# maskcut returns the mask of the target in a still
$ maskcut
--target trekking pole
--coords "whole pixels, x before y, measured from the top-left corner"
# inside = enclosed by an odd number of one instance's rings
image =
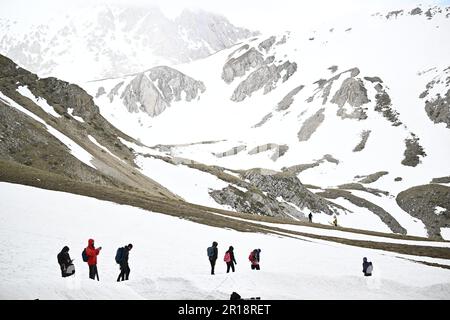
[[[96,269],[96,275],[98,282],[99,280],[98,269],[97,271]]]

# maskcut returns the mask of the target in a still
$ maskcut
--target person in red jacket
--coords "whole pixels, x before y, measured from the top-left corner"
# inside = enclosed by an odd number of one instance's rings
[[[94,279],[94,281],[96,276],[98,281],[99,279],[97,267],[97,254],[98,256],[102,247],[100,247],[96,249],[94,245],[94,240],[89,238],[88,242],[88,246],[86,249],[86,254],[88,257],[89,275],[90,279]]]

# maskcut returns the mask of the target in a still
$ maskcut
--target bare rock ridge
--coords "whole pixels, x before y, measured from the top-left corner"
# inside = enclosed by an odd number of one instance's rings
[[[120,97],[129,112],[137,112],[142,111],[153,117],[157,116],[170,106],[171,102],[176,101],[180,101],[183,97],[188,102],[198,97],[206,90],[205,86],[201,81],[197,81],[186,75],[174,69],[163,66],[159,66],[151,69],[145,72],[136,75],[132,80],[125,88]],[[121,82],[114,87],[108,95],[111,99],[118,94],[118,91],[123,82]]]
[[[286,81],[297,71],[297,64],[288,60],[285,61],[278,59],[275,64],[275,55],[273,55],[274,45],[276,46],[284,44],[286,40],[286,35],[278,42],[276,36],[272,36],[267,39],[259,43],[257,47],[251,47],[248,45],[243,45],[230,54],[222,69],[222,78],[227,84],[231,84],[236,78],[245,76],[250,71],[249,75],[242,81],[238,85],[235,89],[231,97],[231,101],[239,102],[251,96],[253,92],[263,89],[263,94],[266,94],[275,89],[279,80]]]
[[[246,72],[252,68],[256,68],[262,65],[264,61],[264,58],[262,54],[254,48],[252,48],[237,58],[232,58],[226,62],[223,68],[222,79],[227,83],[231,83],[236,77],[240,77],[244,76]]]
[[[366,119],[367,115],[362,105],[366,104],[370,101],[367,96],[367,90],[360,79],[355,79],[351,77],[344,80],[340,88],[329,102],[337,104],[339,108],[337,114],[344,119],[347,118],[362,120]],[[347,102],[352,108],[354,109],[349,111],[343,107]]]
[[[171,192],[136,170],[134,150],[126,146],[121,139],[140,145],[140,143],[117,129],[101,116],[99,109],[93,102],[93,98],[78,86],[55,78],[41,78],[19,67],[9,59],[0,55],[0,89],[2,93],[14,102],[44,121],[45,125],[15,109],[5,100],[0,101],[0,105],[3,115],[0,121],[0,129],[9,135],[8,143],[2,145],[0,149],[0,158],[71,178],[81,182],[113,185],[120,188],[144,189],[159,197],[177,198]],[[81,161],[73,155],[69,148],[47,130],[47,127],[55,129],[72,140],[92,156],[91,166]],[[32,100],[19,93],[18,87],[26,87],[35,96],[46,100],[48,104],[58,116],[48,113]],[[95,140],[101,147],[93,143],[91,139]],[[11,123],[18,123],[18,126],[11,126]],[[112,157],[105,149],[113,155]]]
[[[294,62],[287,61],[280,65],[272,64],[268,65],[264,65],[251,73],[247,78],[239,84],[233,93],[231,100],[236,102],[240,102],[249,97],[255,92],[263,88],[264,89],[263,94],[267,94],[275,88],[281,78],[283,83],[288,80],[297,70],[297,64]],[[285,75],[281,76],[282,72]]]
[[[353,152],[358,152],[363,150],[364,149],[371,132],[371,130],[363,130],[365,131],[361,132],[361,141],[355,147],[353,150]]]
[[[442,75],[441,75],[430,82],[426,85],[426,90],[419,96],[422,100],[423,98],[428,97],[425,101],[425,110],[429,118],[435,123],[445,123],[447,128],[450,128],[450,66],[443,70]],[[443,97],[439,92],[435,93],[435,97],[429,97],[438,85],[444,86],[447,90]]]
[[[324,121],[325,117],[324,113],[325,109],[321,107],[321,109],[317,111],[314,115],[305,120],[299,132],[298,133],[298,137],[299,141],[307,141],[322,123]]]

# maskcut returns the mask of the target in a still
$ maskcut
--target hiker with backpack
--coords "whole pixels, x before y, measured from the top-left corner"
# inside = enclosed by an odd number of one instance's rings
[[[120,269],[121,271],[117,279],[117,283],[118,282],[130,279],[129,278],[130,270],[128,263],[129,252],[133,247],[132,243],[127,245],[123,247],[117,249],[115,260],[120,265]]]
[[[337,216],[335,215],[334,215],[333,224],[336,228],[338,224],[337,220]]]
[[[312,213],[310,212],[308,216],[309,222],[312,223]]]
[[[372,275],[373,267],[372,262],[368,262],[366,257],[364,257],[363,260],[363,265],[362,263],[363,268],[362,272],[364,273],[364,276],[370,276]]]
[[[62,277],[67,277],[73,275],[75,272],[75,270],[72,259],[70,259],[69,252],[69,248],[68,246],[64,246],[60,253],[57,256],[57,260],[60,266],[62,274]]]
[[[249,258],[250,263],[251,261],[251,269],[254,270],[260,270],[260,266],[259,264],[260,258],[260,254],[261,250],[259,249],[255,249],[250,253]]]
[[[98,256],[100,252],[102,248],[103,247],[95,248],[93,239],[89,239],[88,242],[88,247],[85,248],[82,253],[83,261],[87,262],[89,267],[89,278],[95,280],[95,276],[96,277],[99,282],[99,279],[97,267],[97,254]]]
[[[207,254],[210,262],[211,268],[211,275],[212,275],[216,274],[214,272],[215,265],[218,255],[218,247],[217,249],[218,244],[215,240],[212,244],[212,246],[207,248]]]
[[[234,254],[234,250],[233,246],[230,246],[228,251],[226,251],[224,258],[225,263],[226,261],[227,267],[227,273],[229,273],[231,267],[233,273],[234,271],[235,273],[235,266],[233,265],[237,264]]]

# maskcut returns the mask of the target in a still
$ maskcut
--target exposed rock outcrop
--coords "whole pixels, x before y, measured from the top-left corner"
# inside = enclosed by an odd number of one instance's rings
[[[183,92],[186,101],[190,101],[198,97],[200,93],[203,93],[206,89],[204,85],[201,81],[197,81],[172,68],[162,66],[153,68],[143,73],[136,75],[123,91],[121,97],[125,106],[129,112],[137,112],[142,111],[148,114],[152,117],[157,116],[170,106],[171,101],[181,101]]]
[[[433,178],[431,182],[432,183],[450,183],[450,176],[446,176],[446,177]]]
[[[386,171],[380,171],[369,175],[361,176],[355,176],[355,178],[363,178],[358,182],[365,184],[369,184],[375,182],[380,178],[383,176],[388,174],[388,172]]]
[[[110,102],[113,102],[115,96],[117,96],[120,89],[124,83],[124,81],[122,81],[120,82],[114,86],[108,94],[107,97],[109,98]]]
[[[283,173],[274,173],[270,171],[266,171],[259,169],[252,169],[242,174],[242,178],[247,180],[260,190],[275,198],[282,197],[283,200],[294,204],[301,209],[307,208],[313,212],[321,212],[331,215],[338,212],[338,207],[326,200],[309,191],[306,187],[303,186],[299,179],[295,176]]]
[[[271,37],[263,41],[258,45],[258,48],[261,52],[264,49],[266,53],[267,53],[275,42],[276,41],[276,37],[275,36],[271,36]]]
[[[330,102],[338,105],[339,107],[337,115],[343,118],[343,119],[348,118],[360,120],[363,120],[367,118],[367,115],[362,105],[366,104],[370,101],[367,95],[367,90],[361,80],[351,77],[344,80],[342,84],[340,89],[334,95]],[[354,109],[350,110],[346,110],[343,106],[346,104],[350,105]]]
[[[450,88],[443,97],[439,94],[433,99],[427,102],[426,100],[425,109],[429,118],[435,123],[445,123],[447,128],[450,128]]]
[[[103,87],[99,87],[97,92],[95,98],[97,98],[104,94],[106,94],[105,88]]]
[[[234,147],[229,150],[228,150],[224,152],[218,153],[214,153],[212,154],[219,158],[231,156],[235,155],[242,151],[246,150],[246,146],[244,145],[241,145]]]
[[[309,118],[304,121],[303,125],[298,133],[298,137],[299,141],[308,141],[311,136],[317,129],[325,119],[325,115],[323,114],[325,109],[323,107],[319,110],[313,115]]]
[[[410,166],[413,167],[417,166],[420,162],[420,160],[419,156],[423,157],[427,156],[423,148],[419,143],[419,138],[417,137],[413,134],[411,134],[411,138],[406,139],[405,142],[405,146],[406,148],[404,154],[404,158],[401,163],[406,166]]]
[[[269,120],[273,117],[273,113],[268,113],[270,114],[265,115],[258,123],[253,126],[253,128],[261,127],[263,125]]]
[[[289,147],[286,145],[280,145],[273,143],[269,143],[267,144],[261,145],[254,148],[248,152],[251,155],[257,154],[271,150],[273,150],[273,154],[270,158],[274,161],[281,157],[288,151]]]
[[[214,190],[209,192],[210,196],[218,203],[222,205],[227,205],[240,212],[270,216],[289,217],[289,218],[293,216],[302,219],[306,219],[304,215],[288,204],[279,202],[273,197],[254,190],[243,191],[231,185],[220,190]]]
[[[379,84],[374,87],[379,92],[375,95],[376,103],[375,110],[383,115],[386,119],[392,123],[392,126],[398,126],[403,123],[399,120],[399,113],[393,109],[390,97],[380,84]]]
[[[264,88],[264,94],[266,94],[274,89],[281,78],[283,83],[288,80],[297,70],[297,64],[287,61],[280,65],[271,64],[269,65],[263,65],[249,75],[246,80],[242,81],[234,91],[231,100],[237,102],[243,101],[243,100],[252,95],[252,93]],[[283,71],[284,75],[282,76]]]
[[[416,186],[401,192],[397,196],[396,200],[398,205],[412,216],[421,220],[426,226],[429,238],[430,237],[442,239],[440,229],[450,227],[450,187],[437,184],[427,184],[429,185]],[[446,209],[443,213],[438,215],[435,210],[437,206]]]
[[[254,48],[252,48],[240,56],[236,58],[232,58],[226,62],[223,68],[222,75],[222,79],[228,84],[232,82],[236,77],[240,77],[244,76],[246,72],[253,68],[256,68],[264,64],[264,59],[263,55]]]
[[[276,111],[282,111],[286,110],[290,107],[294,100],[294,96],[305,87],[302,85],[300,85],[292,90],[278,103]]]
[[[358,152],[363,150],[364,149],[371,132],[371,130],[363,130],[365,131],[361,132],[361,141],[355,147],[353,150],[353,152]]]

